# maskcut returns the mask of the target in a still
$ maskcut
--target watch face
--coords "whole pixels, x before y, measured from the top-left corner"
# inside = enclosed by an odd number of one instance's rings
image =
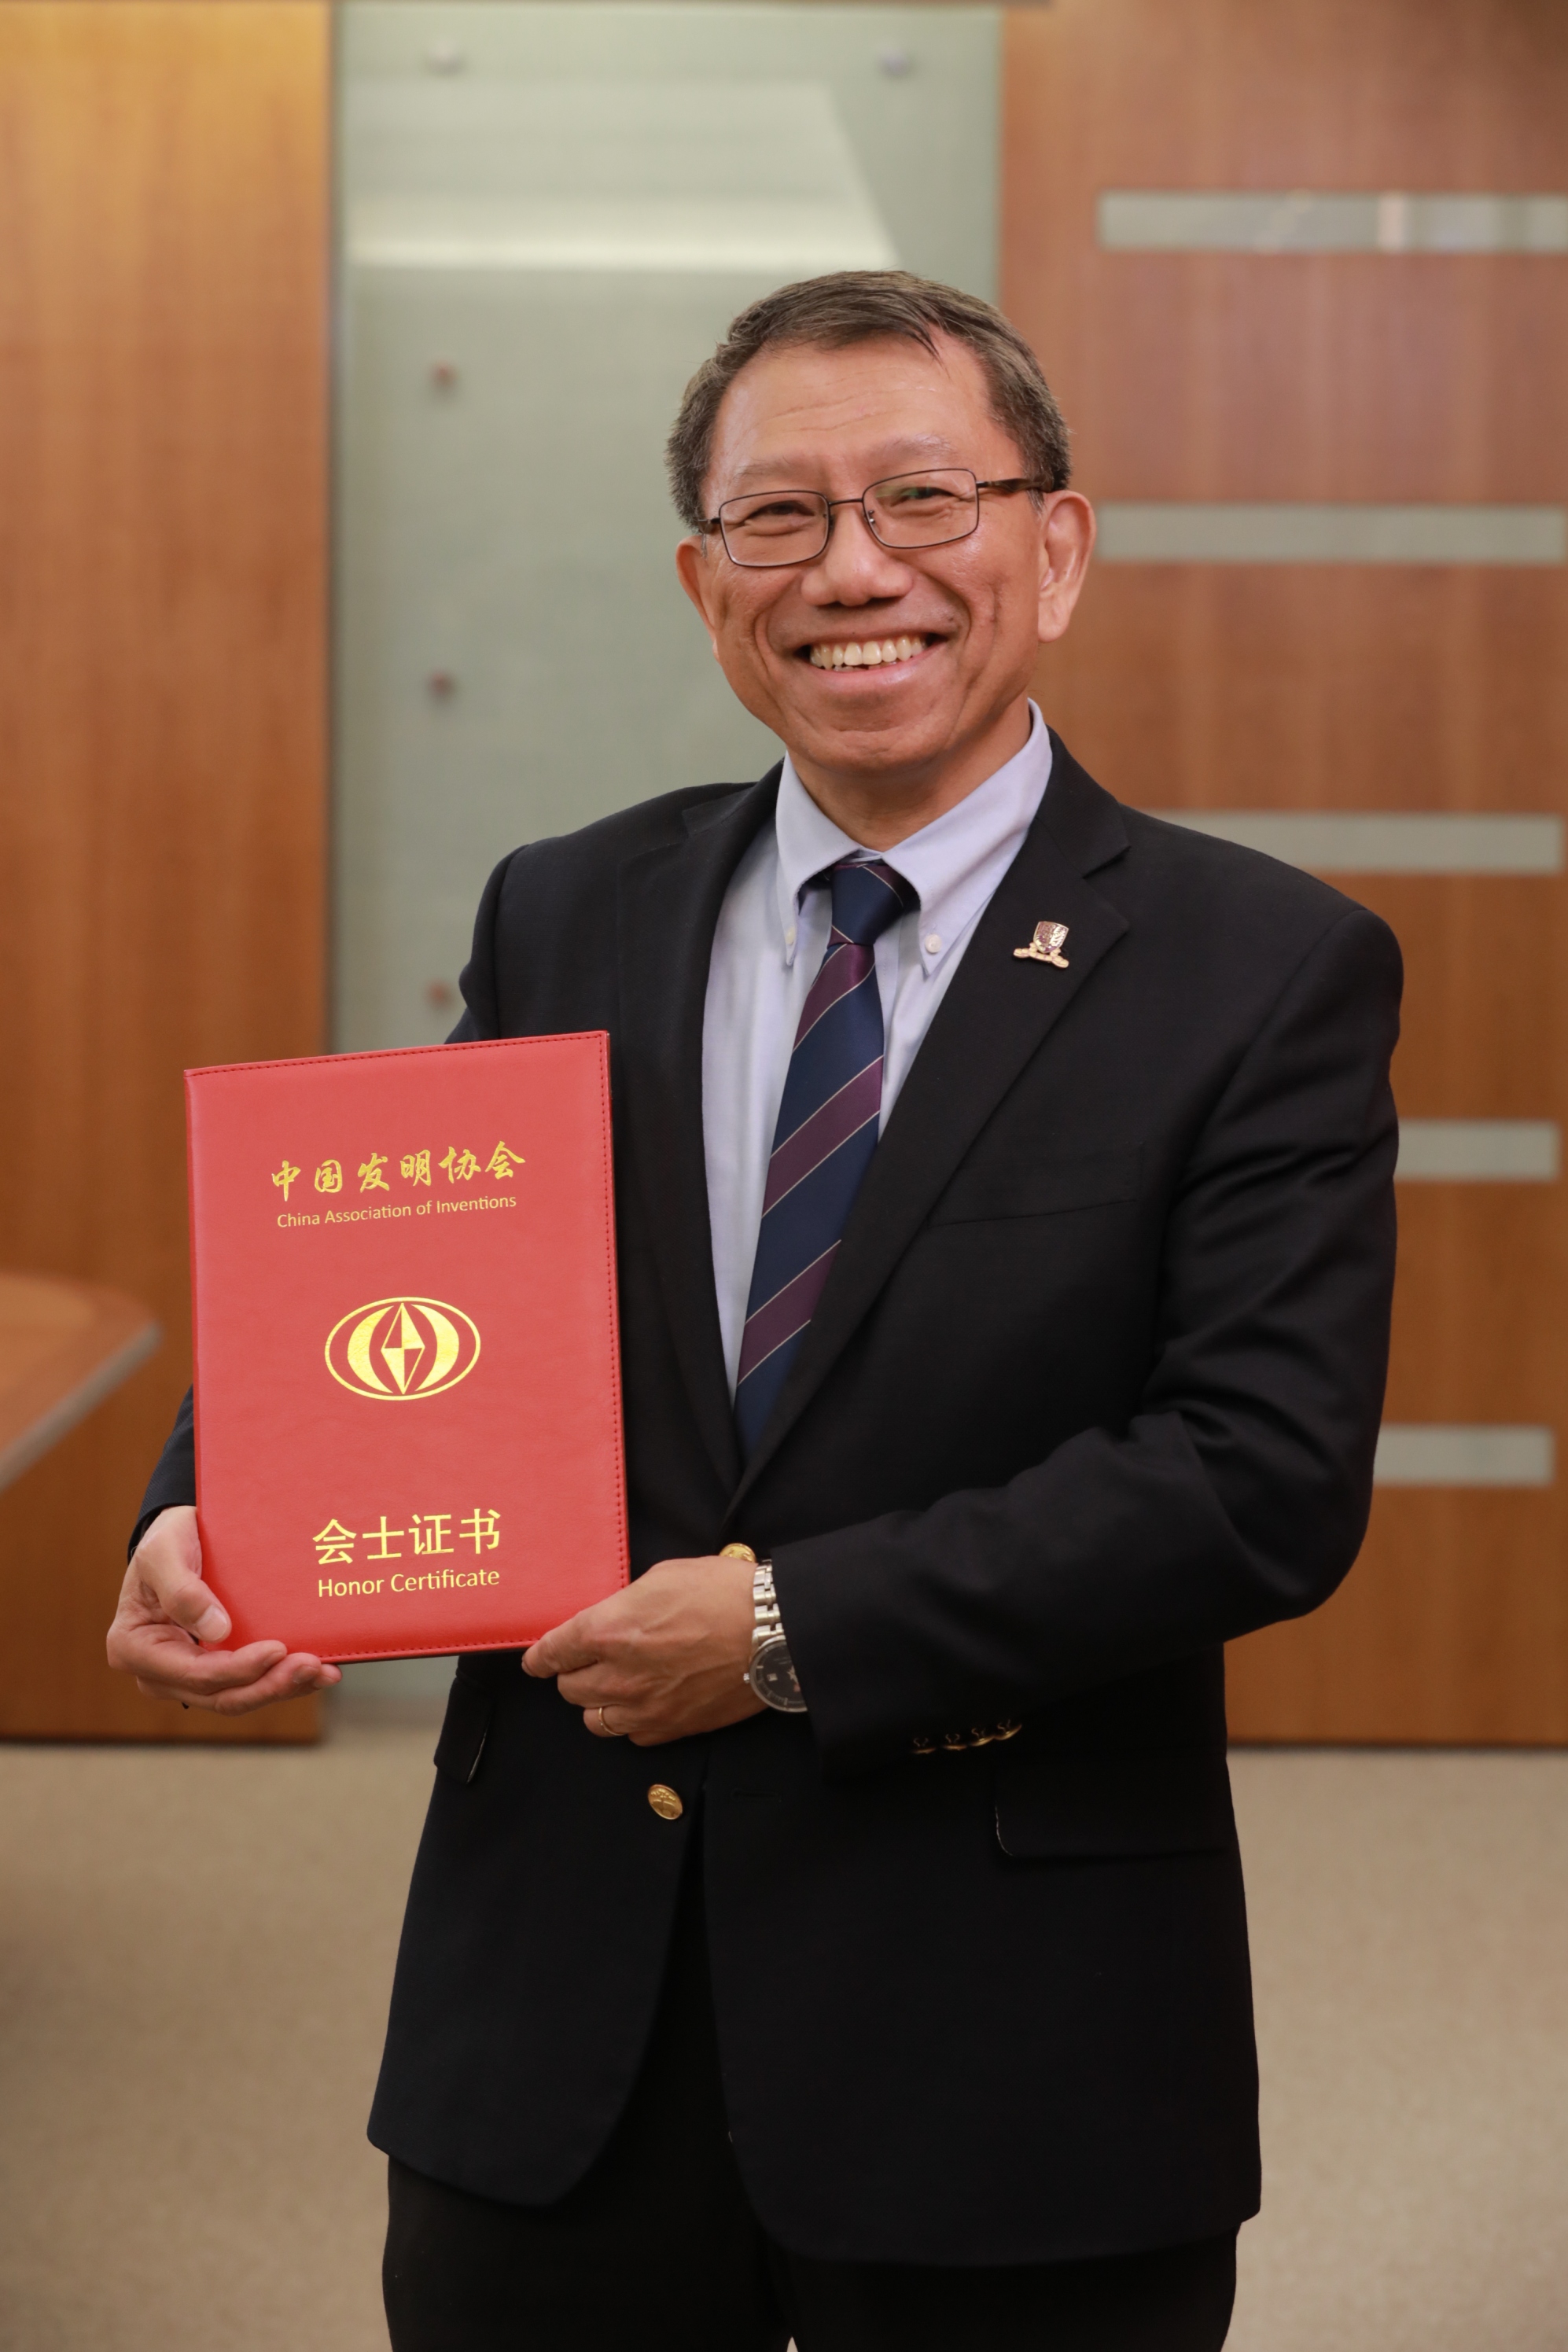
[[[782,1712],[805,1712],[805,1706],[786,1643],[781,1636],[762,1644],[752,1654],[749,1668],[749,1678],[755,1694],[768,1706]]]

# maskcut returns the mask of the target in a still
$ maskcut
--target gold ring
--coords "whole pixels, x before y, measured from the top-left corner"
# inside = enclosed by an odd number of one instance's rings
[[[595,1709],[598,1718],[598,1726],[601,1736],[611,1738],[621,1736],[612,1731],[606,1722],[604,1704],[600,1704]]]

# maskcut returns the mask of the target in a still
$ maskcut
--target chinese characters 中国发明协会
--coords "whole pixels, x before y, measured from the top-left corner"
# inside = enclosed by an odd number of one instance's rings
[[[523,1155],[499,1140],[488,1161],[482,1162],[471,1148],[451,1145],[437,1165],[450,1184],[471,1183],[481,1173],[499,1181],[509,1181],[525,1163]],[[393,1164],[391,1155],[373,1150],[357,1166],[358,1190],[391,1192],[393,1188],[384,1171]],[[413,1186],[432,1186],[432,1151],[427,1149],[399,1154],[397,1164],[400,1181]],[[326,1158],[318,1164],[311,1179],[315,1192],[325,1194],[340,1193],[344,1188],[344,1163],[337,1158]],[[303,1171],[285,1154],[279,1167],[269,1173],[272,1185],[281,1191],[285,1202]]]

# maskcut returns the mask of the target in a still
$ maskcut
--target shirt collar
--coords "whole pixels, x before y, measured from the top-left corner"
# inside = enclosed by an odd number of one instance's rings
[[[1039,710],[1030,700],[1030,733],[1024,747],[958,804],[882,855],[919,894],[921,959],[927,977],[931,977],[990,897],[1021,845],[1047,790],[1052,761],[1050,738]],[[812,878],[845,856],[877,856],[851,839],[826,815],[804,787],[786,752],[776,803],[777,902],[786,966],[794,962],[802,897]]]

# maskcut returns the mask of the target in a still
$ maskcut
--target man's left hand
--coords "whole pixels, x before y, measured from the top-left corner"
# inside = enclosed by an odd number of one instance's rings
[[[523,1671],[541,1678],[555,1678],[563,1698],[584,1710],[585,1727],[597,1737],[626,1737],[641,1747],[723,1727],[763,1709],[744,1678],[754,1624],[751,1562],[730,1558],[710,1557],[661,1561],[608,1600],[595,1605],[542,1636],[523,1654]]]

